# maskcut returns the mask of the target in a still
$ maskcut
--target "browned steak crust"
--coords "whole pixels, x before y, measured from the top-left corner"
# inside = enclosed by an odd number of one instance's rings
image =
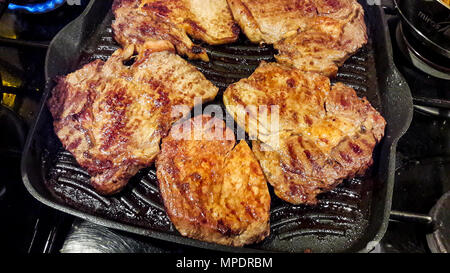
[[[358,98],[353,89],[341,83],[331,86],[328,78],[315,73],[306,73],[294,68],[272,63],[262,63],[250,77],[230,86],[224,93],[224,100],[227,110],[233,114],[239,125],[257,139],[253,144],[253,150],[269,182],[274,187],[276,195],[293,204],[314,204],[319,193],[330,190],[347,178],[363,174],[372,163],[372,153],[375,146],[383,136],[386,123],[382,116],[375,110],[365,98]],[[271,120],[255,111],[243,111],[238,105],[248,106],[275,105],[279,106],[279,126],[272,126]]]
[[[366,28],[364,20],[364,10],[355,0],[348,12],[343,19],[338,16],[344,16],[341,12],[336,14],[331,13],[326,16],[317,16],[310,19],[305,25],[305,29],[299,29],[296,34],[290,36],[274,44],[274,46],[280,53],[275,56],[278,62],[296,67],[304,71],[316,72],[328,76],[335,76],[340,66],[354,53],[360,48],[367,43],[367,37]]]
[[[201,59],[208,62],[208,56],[204,48],[194,44],[189,37],[188,34],[192,37],[214,45],[228,43],[238,40],[239,30],[232,17],[231,13],[225,0],[173,0],[169,1],[153,0],[115,0],[113,7],[113,11],[115,15],[115,20],[112,25],[114,31],[115,39],[123,46],[131,44],[136,44],[138,51],[147,41],[166,40],[172,43],[179,54],[187,56],[192,59]]]
[[[228,128],[222,120],[203,115],[194,118],[174,126],[169,134],[162,142],[161,153],[156,161],[157,173],[161,192],[167,212],[173,224],[182,235],[205,241],[227,245],[240,246],[257,242],[263,240],[269,233],[270,196],[262,170],[248,145],[243,141],[236,145],[233,132]],[[200,128],[196,135],[193,128]]]
[[[275,0],[271,1],[261,0],[227,0],[232,11],[234,17],[244,32],[251,41],[258,43],[271,43],[280,52],[276,57],[278,62],[294,66],[305,71],[318,72],[328,76],[335,75],[338,67],[351,55],[364,45],[367,41],[366,28],[364,20],[364,10],[356,0]]]
[[[122,189],[133,175],[141,168],[149,166],[159,152],[160,139],[165,136],[174,122],[190,111],[194,104],[194,97],[199,96],[206,101],[211,100],[216,96],[218,89],[214,86],[197,70],[180,57],[173,53],[173,48],[168,42],[160,42],[148,44],[146,50],[136,57],[135,62],[130,66],[123,65],[123,61],[129,59],[133,51],[132,47],[117,51],[105,62],[97,60],[66,76],[59,79],[47,104],[54,119],[54,129],[64,147],[74,155],[78,163],[90,173],[92,184],[99,193],[112,194]],[[180,104],[188,107],[178,113],[172,113],[172,106]]]

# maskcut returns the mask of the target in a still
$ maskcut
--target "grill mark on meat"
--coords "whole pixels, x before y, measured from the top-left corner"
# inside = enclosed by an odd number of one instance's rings
[[[139,40],[140,43],[144,43],[144,39],[141,37],[148,35],[153,36],[157,34],[156,28],[150,25],[145,25],[143,24],[138,27],[139,32],[143,35],[141,36],[134,36],[135,38]],[[119,27],[121,31],[125,31],[125,30],[127,26],[126,24],[119,24]]]
[[[290,171],[293,172],[291,169],[297,170],[293,173],[300,174],[304,172],[302,171],[304,167],[303,165],[298,159],[296,154],[294,145],[292,143],[288,143],[287,145],[288,153],[290,160],[290,166],[292,166],[292,168],[290,168]],[[297,171],[298,170],[300,171]]]
[[[373,148],[374,145],[370,144],[372,143],[367,142],[367,140],[363,138],[359,140],[361,141],[360,142],[364,144],[367,148]]]
[[[256,162],[251,162],[250,164],[251,172],[254,173],[258,174],[262,174],[260,167]]]
[[[351,149],[352,149],[354,153],[359,155],[362,154],[363,151],[362,150],[358,145],[352,142],[349,142],[349,145]]]
[[[86,153],[84,156],[92,162],[92,164],[88,165],[87,168],[88,171],[91,176],[95,176],[96,175],[101,174],[110,169],[113,167],[113,162],[110,160],[102,158],[93,158],[90,153]]]
[[[290,193],[288,193],[292,196],[296,196],[298,198],[302,199],[303,201],[306,200],[306,196],[304,194],[303,186],[292,183],[291,185],[290,183],[289,189]]]
[[[163,109],[163,113],[168,113],[171,109],[170,110],[167,106],[170,104],[170,100],[168,96],[169,95],[168,93],[163,91],[165,89],[159,87],[157,92],[159,96],[158,99],[155,100],[155,106],[159,108],[162,107]]]
[[[81,143],[82,142],[82,138],[77,138],[77,139],[69,144],[66,149],[68,150],[72,150],[77,148]]]
[[[308,160],[312,161],[312,156],[310,151],[308,150],[304,150],[304,154],[305,154]]]
[[[226,224],[224,222],[221,218],[217,223],[217,230],[223,235],[229,237],[235,236],[239,234],[239,232],[237,231],[232,230],[232,228]]]
[[[349,163],[353,162],[352,158],[347,154],[345,152],[341,151],[339,153],[342,159],[343,159],[348,163]]]
[[[340,104],[345,108],[349,106],[350,106],[350,104],[346,97],[345,96],[341,96],[340,100]]]
[[[291,167],[291,165],[288,165],[282,162],[281,161],[280,165],[283,171],[283,173],[285,180],[290,180],[289,176],[287,176],[289,172],[290,173],[295,174],[301,176],[305,175],[304,174],[303,167],[304,166],[300,165],[301,168],[300,169],[298,165],[296,168]]]
[[[305,4],[305,0],[296,0],[295,3],[295,9],[302,10],[304,10],[306,14],[316,13],[317,15],[317,10],[315,5],[312,2],[308,1]]]
[[[126,142],[128,138],[127,137],[131,135],[130,131],[124,133],[127,123],[127,119],[126,114],[128,105],[132,102],[130,98],[127,98],[125,88],[120,88],[108,96],[106,100],[107,112],[112,115],[110,118],[112,122],[106,123],[102,130],[104,139],[101,149],[105,151],[107,150],[117,142],[118,138],[124,142]],[[126,137],[121,137],[121,135]]]
[[[159,16],[162,17],[167,17],[170,12],[170,9],[162,2],[164,1],[155,1],[157,2],[150,3],[146,3],[143,5],[143,9],[152,13],[154,13]]]
[[[191,19],[185,19],[185,21],[184,22],[188,24],[192,29],[194,33],[197,32],[201,32],[206,33],[206,30],[194,21]]]
[[[297,114],[296,111],[293,115],[294,120],[295,122],[299,122],[298,112]]]
[[[313,122],[309,116],[307,115],[305,115],[304,118],[305,123],[309,126],[310,126],[314,123]]]
[[[318,164],[309,150],[304,150],[304,153],[311,164],[313,171],[313,173],[320,173],[323,167]]]
[[[232,85],[224,92],[224,96],[227,110],[234,116],[241,127],[250,130],[255,128],[243,127],[240,123],[245,113],[233,111],[237,102],[244,107],[251,105],[257,106],[270,102],[283,106],[280,117],[279,140],[278,146],[272,144],[269,139],[258,138],[254,145],[255,154],[258,159],[268,180],[273,186],[277,195],[284,200],[296,204],[314,204],[319,193],[330,190],[347,178],[353,177],[370,166],[373,149],[376,144],[384,135],[385,122],[382,116],[365,100],[360,100],[353,89],[340,83],[330,84],[327,78],[317,74],[302,72],[296,69],[273,63],[262,63],[249,79],[244,79]],[[260,126],[271,127],[266,121],[255,118],[245,123],[255,127]],[[273,151],[262,151],[258,147],[265,144],[274,147],[280,147]],[[290,78],[295,79],[297,83],[295,88],[288,92],[284,91],[288,88]],[[302,186],[303,195],[294,195],[299,192],[298,188],[288,189],[293,184]],[[265,91],[270,88],[270,92]]]
[[[342,7],[342,5],[341,1],[335,0],[324,0],[324,1],[326,4],[328,6],[332,8],[334,9],[332,10],[337,10]]]

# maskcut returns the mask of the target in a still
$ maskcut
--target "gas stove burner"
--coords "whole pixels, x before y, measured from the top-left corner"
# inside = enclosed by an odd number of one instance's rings
[[[11,3],[7,6],[9,10],[18,11],[22,11],[35,14],[42,13],[50,12],[51,11],[62,5],[65,1],[65,0],[37,0],[32,1],[27,1],[31,3],[27,4],[19,4]]]
[[[407,31],[400,22],[396,28],[396,39],[400,50],[406,59],[407,59],[411,62],[413,66],[425,73],[434,77],[447,80],[450,80],[450,68],[448,65],[450,61],[448,58],[436,54],[428,50]]]

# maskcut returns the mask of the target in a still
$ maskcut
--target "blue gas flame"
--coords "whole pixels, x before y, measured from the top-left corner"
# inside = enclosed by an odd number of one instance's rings
[[[65,2],[65,0],[47,0],[46,2],[33,4],[19,5],[11,3],[8,5],[8,9],[13,10],[23,10],[27,11],[31,13],[43,13],[54,9]]]

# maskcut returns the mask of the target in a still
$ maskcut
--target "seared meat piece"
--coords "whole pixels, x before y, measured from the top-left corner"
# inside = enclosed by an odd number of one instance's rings
[[[160,139],[168,133],[172,124],[190,111],[194,104],[194,97],[197,96],[206,101],[214,99],[218,91],[199,71],[173,52],[174,50],[171,44],[165,41],[146,43],[146,50],[136,57],[135,62],[130,66],[123,65],[123,61],[129,60],[134,50],[132,46],[124,50],[119,49],[105,62],[97,60],[66,76],[59,79],[48,102],[48,106],[53,116],[55,132],[65,148],[73,154],[79,164],[89,172],[92,184],[99,193],[112,194],[121,190],[138,170],[151,165],[159,151]],[[174,105],[185,105],[185,107],[172,112]]]
[[[248,132],[250,136],[256,139],[253,143],[253,150],[268,180],[274,187],[276,195],[288,202],[295,204],[314,204],[319,193],[330,190],[347,178],[362,175],[372,163],[372,153],[375,146],[383,137],[386,123],[382,116],[375,110],[365,98],[358,98],[353,89],[341,83],[331,86],[328,78],[315,73],[303,72],[297,69],[275,63],[262,63],[250,77],[229,86],[224,95],[224,102],[228,111],[233,114],[238,124]],[[278,106],[278,118],[264,116],[269,112],[259,112],[257,107],[266,105]]]
[[[317,10],[313,1],[309,0],[273,0],[269,1],[265,0],[227,0],[234,18],[251,42],[258,43],[264,42],[270,44],[277,42],[286,37],[295,33],[299,28],[304,29],[307,19],[317,15]]]
[[[275,63],[268,63],[262,62],[250,77],[230,85],[225,92],[223,96],[224,103],[228,111],[233,115],[238,124],[248,132],[251,137],[256,138],[276,148],[278,147],[278,134],[289,133],[308,128],[311,123],[322,118],[326,112],[323,107],[326,95],[330,92],[330,83],[329,79],[316,73],[306,73],[297,69]],[[278,112],[273,112],[274,117],[271,110],[276,111],[273,106],[278,107]],[[266,106],[267,112],[263,109],[258,108],[261,106]],[[271,122],[271,118],[275,118],[278,116],[278,120]]]
[[[352,11],[361,6],[354,0],[274,0],[270,1],[262,0],[227,0],[234,17],[245,34],[252,42],[259,43],[263,42],[273,44],[300,31],[306,30],[308,26],[309,20],[319,16],[324,16],[338,20],[346,20],[351,16]]]
[[[270,196],[265,178],[260,166],[246,142],[242,141],[235,146],[235,138],[232,130],[228,128],[222,120],[203,115],[191,119],[173,126],[168,136],[162,140],[161,152],[156,162],[158,180],[160,189],[168,215],[179,232],[184,236],[210,242],[227,245],[239,246],[258,242],[264,239],[270,232],[269,224]]]
[[[350,54],[354,53],[367,42],[366,27],[364,21],[364,9],[354,0],[277,0],[273,1],[257,0],[227,0],[235,18],[249,39],[254,42],[263,42],[273,44],[280,54],[276,56],[278,62],[294,66],[305,71],[318,72],[328,76],[336,74],[338,66],[346,60]]]
[[[337,19],[321,16],[315,17],[308,21],[306,29],[300,30],[294,35],[292,35],[274,44],[274,46],[279,52],[276,58],[279,63],[290,65],[305,71],[316,72],[328,76],[335,76],[339,68],[349,56],[354,53],[365,44],[367,43],[367,38],[366,29],[364,21],[364,12],[362,8],[359,4],[355,3],[351,14],[345,19]]]
[[[137,45],[137,51],[146,41],[163,40],[168,40],[174,45],[179,54],[186,55],[192,59],[201,59],[208,62],[208,57],[205,49],[194,44],[188,36],[201,40],[213,45],[232,42],[237,40],[239,32],[239,28],[234,22],[226,0],[173,0],[169,1],[153,0],[114,0],[113,9],[116,18],[112,25],[115,37],[118,42],[124,46],[131,44]]]

